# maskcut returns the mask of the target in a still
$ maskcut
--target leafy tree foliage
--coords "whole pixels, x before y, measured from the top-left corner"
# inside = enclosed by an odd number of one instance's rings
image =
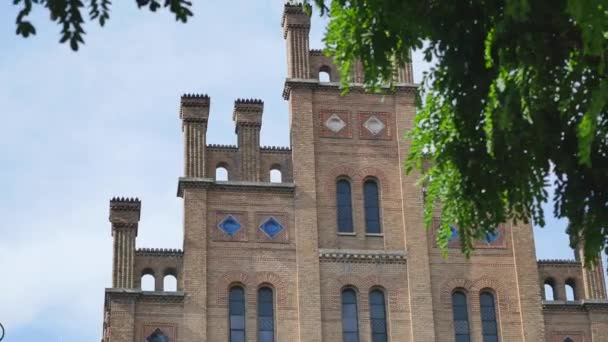
[[[425,219],[428,227],[435,207],[441,210],[442,224],[439,236],[440,244],[445,247],[450,234],[449,225],[457,223],[464,252],[468,255],[473,248],[474,241],[493,231],[498,224],[510,220],[531,221],[544,226],[542,201],[553,200],[555,216],[569,219],[569,232],[573,244],[583,243],[588,261],[592,261],[607,244],[608,230],[608,0],[470,0],[464,1],[398,0],[311,0],[330,19],[325,38],[327,52],[335,57],[341,70],[343,86],[347,86],[351,63],[359,58],[365,67],[366,87],[373,88],[393,80],[395,65],[408,62],[411,49],[421,49],[427,61],[436,64],[425,76],[419,95],[419,109],[411,135],[413,141],[406,168],[420,170],[426,188]],[[551,171],[556,175],[554,197],[550,200],[545,190]]]
[[[69,42],[70,48],[75,51],[79,48],[80,44],[84,44],[84,34],[85,16],[91,21],[96,21],[100,26],[104,26],[106,22],[110,19],[110,9],[112,4],[110,0],[13,0],[13,4],[21,8],[16,19],[16,33],[26,38],[36,33],[36,29],[32,23],[28,18],[34,6],[40,6],[48,10],[51,20],[58,23],[61,27],[61,35],[60,42],[63,43]],[[138,8],[148,8],[153,13],[162,8],[167,8],[174,14],[177,21],[187,22],[188,18],[192,16],[191,8],[192,2],[184,0],[165,0],[163,4],[156,0],[136,0]],[[83,11],[88,11],[88,15],[83,15]]]

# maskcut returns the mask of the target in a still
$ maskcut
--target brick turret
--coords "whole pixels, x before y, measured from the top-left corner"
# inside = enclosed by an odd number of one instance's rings
[[[284,35],[287,45],[287,61],[288,67],[287,78],[310,79],[309,70],[309,44],[310,16],[303,10],[305,5],[286,3],[284,9],[282,24]]]
[[[233,119],[236,126],[236,132],[238,136],[238,146],[240,153],[241,174],[242,180],[249,181],[259,181],[260,177],[259,172],[259,166],[260,134],[264,103],[258,99],[236,99],[234,106]]]
[[[180,117],[182,120],[182,130],[184,133],[184,175],[187,177],[205,177],[206,134],[210,107],[210,98],[206,94],[202,95],[186,94],[181,97]]]
[[[113,275],[112,288],[135,288],[135,283],[134,267],[135,261],[135,245],[138,228],[138,223],[140,219],[141,201],[136,198],[115,198],[110,199],[109,221],[111,222],[113,241]]]

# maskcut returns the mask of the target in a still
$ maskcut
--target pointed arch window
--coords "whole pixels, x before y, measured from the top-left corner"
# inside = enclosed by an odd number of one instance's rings
[[[229,296],[229,314],[230,342],[245,342],[245,293],[243,288],[239,286],[235,286],[230,289]]]
[[[496,312],[494,296],[491,292],[482,292],[480,295],[480,305],[482,326],[483,342],[498,342],[498,332]]]
[[[351,184],[348,180],[344,179],[339,179],[336,184],[336,197],[338,232],[345,233],[353,233],[352,205],[352,201]]]
[[[455,342],[470,342],[470,336],[468,312],[468,307],[466,295],[461,291],[457,291],[452,294],[453,317],[454,322]]]
[[[170,340],[161,330],[157,328],[151,335],[146,338],[146,342],[170,342]]]
[[[372,179],[370,179],[364,182],[364,201],[365,213],[366,233],[378,234],[381,233],[380,221],[379,204],[379,200],[378,185],[376,181]]]
[[[383,291],[376,289],[370,292],[369,297],[370,314],[370,318],[372,337],[372,342],[387,342],[387,330],[386,309],[384,293]]]
[[[273,290],[268,287],[263,287],[258,290],[258,342],[274,342],[274,309]]]
[[[357,296],[355,290],[351,288],[347,288],[342,291],[342,320],[343,338],[343,342],[359,342],[358,310],[357,303]]]

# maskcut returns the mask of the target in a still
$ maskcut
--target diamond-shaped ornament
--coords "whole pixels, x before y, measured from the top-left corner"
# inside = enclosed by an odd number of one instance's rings
[[[260,228],[269,238],[273,239],[284,229],[282,225],[273,217],[269,217],[268,219],[263,222],[260,226]]]
[[[228,235],[231,236],[235,235],[241,228],[241,224],[232,215],[228,215],[218,224],[218,228]]]
[[[385,126],[385,125],[377,116],[373,115],[367,119],[363,125],[372,135],[377,135],[384,130]]]
[[[325,126],[330,130],[335,133],[337,133],[343,129],[346,125],[346,123],[335,113],[334,112],[325,122]]]

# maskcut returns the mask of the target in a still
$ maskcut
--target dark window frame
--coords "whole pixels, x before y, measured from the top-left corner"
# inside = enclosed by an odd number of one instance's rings
[[[379,288],[372,288],[369,294],[370,327],[371,333],[371,342],[388,342],[388,325],[386,305],[386,298],[385,291]],[[372,297],[375,294],[380,294],[380,300],[376,303],[376,299]]]
[[[365,216],[365,230],[366,234],[382,234],[381,216],[380,209],[381,208],[380,201],[381,196],[380,193],[380,186],[378,180],[374,178],[366,178],[363,183],[364,214]]]
[[[275,325],[274,290],[271,286],[265,285],[258,288],[257,299],[257,316],[258,324],[257,328],[258,332],[258,342],[275,342]],[[271,325],[270,329],[269,329],[261,323],[265,318],[267,321],[268,317],[270,319]],[[270,300],[267,298],[262,298],[263,291],[269,291],[270,295]],[[267,334],[266,332],[271,332],[271,334]]]
[[[343,342],[359,342],[359,335],[360,331],[359,326],[359,320],[358,291],[351,287],[344,287],[341,292],[342,323],[342,328]],[[345,315],[349,313],[349,316]]]
[[[496,307],[496,299],[495,295],[492,291],[486,290],[482,290],[480,293],[480,309],[482,328],[482,342],[498,342],[498,317]]]
[[[230,287],[229,291],[228,302],[229,306],[228,308],[228,312],[229,342],[243,342],[247,341],[246,334],[246,295],[245,288],[240,285],[235,285]],[[237,333],[242,331],[242,339],[233,339],[233,333]],[[236,327],[234,326],[239,322],[235,322],[239,316],[242,320],[242,328]],[[235,294],[238,289],[242,292],[242,298],[236,298]],[[240,314],[235,314],[235,309],[237,309],[237,304],[239,310]],[[235,320],[233,320],[233,316],[235,316]]]
[[[469,304],[467,294],[464,290],[459,289],[452,292],[452,305],[453,319],[455,342],[470,342],[471,340],[470,322],[469,313]]]
[[[347,177],[339,177],[336,182],[336,216],[338,233],[354,233],[353,209],[352,200],[352,183]]]

